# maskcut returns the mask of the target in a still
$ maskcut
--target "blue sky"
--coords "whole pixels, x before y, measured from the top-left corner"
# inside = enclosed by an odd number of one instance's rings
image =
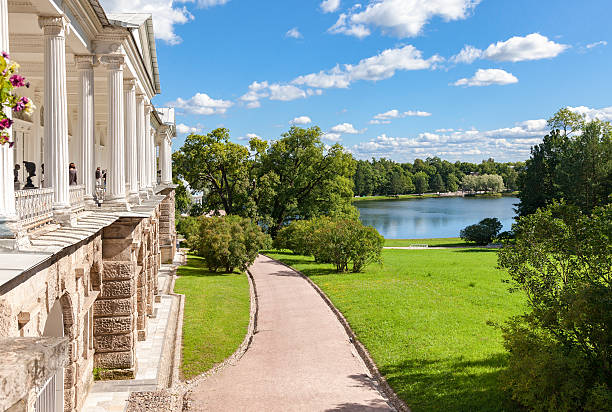
[[[491,157],[501,161],[525,160],[529,155],[529,148],[545,135],[545,120],[561,107],[570,106],[590,117],[612,120],[610,69],[612,65],[612,27],[607,20],[612,8],[610,0],[569,1],[565,0],[365,0],[360,2],[345,0],[288,0],[267,2],[240,0],[132,0],[107,0],[101,2],[108,11],[153,13],[163,93],[155,98],[156,106],[176,106],[179,134],[173,149],[180,147],[189,131],[204,133],[221,126],[230,129],[233,140],[244,143],[253,135],[275,140],[294,123],[303,126],[319,125],[325,133],[326,143],[340,142],[359,158],[385,157],[404,162],[436,155],[449,160],[479,161]]]

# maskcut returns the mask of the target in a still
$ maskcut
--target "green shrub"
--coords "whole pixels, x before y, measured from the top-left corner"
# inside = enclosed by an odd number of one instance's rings
[[[187,216],[181,216],[176,218],[176,229],[177,233],[181,234],[186,240],[186,246],[191,248],[190,241],[198,233],[199,227],[199,219],[195,217]]]
[[[468,242],[473,242],[479,245],[486,245],[492,242],[498,235],[502,227],[502,225],[497,218],[485,218],[477,224],[468,226],[460,231],[460,238]]]
[[[540,209],[533,214],[521,218],[514,228],[516,239],[499,251],[499,266],[509,271],[515,289],[523,290],[527,295],[529,312],[513,319],[503,328],[505,345],[510,354],[509,365],[503,379],[504,385],[514,399],[531,410],[542,411],[611,411],[612,404],[612,297],[612,206],[596,209],[591,216],[583,215],[577,207],[555,204],[546,209]]]
[[[197,256],[203,257],[210,270],[215,271],[222,269],[229,273],[236,268],[246,270],[254,261],[260,250],[268,246],[269,238],[256,223],[249,219],[236,216],[226,216],[220,217],[200,218],[197,236],[192,236],[190,243]]]
[[[316,261],[322,263],[331,263],[335,265],[338,272],[347,272],[351,263],[353,272],[358,272],[371,262],[380,260],[384,239],[374,228],[364,226],[359,220],[324,217],[320,217],[304,221],[297,221],[282,229],[275,240],[275,248],[280,249],[289,249],[297,254],[314,256]]]

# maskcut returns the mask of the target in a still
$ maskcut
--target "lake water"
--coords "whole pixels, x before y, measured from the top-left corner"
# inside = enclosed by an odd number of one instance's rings
[[[513,210],[514,204],[518,203],[518,199],[513,197],[490,198],[458,197],[446,197],[404,200],[362,201],[353,203],[360,211],[362,223],[375,227],[384,238],[395,239],[409,239],[458,237],[460,230],[469,225],[474,224],[487,217],[497,217],[504,226],[502,230],[510,230],[515,214]]]

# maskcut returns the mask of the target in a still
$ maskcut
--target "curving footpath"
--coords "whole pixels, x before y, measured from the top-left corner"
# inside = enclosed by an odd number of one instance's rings
[[[295,271],[267,257],[259,256],[251,269],[257,290],[259,305],[256,333],[248,350],[235,366],[229,366],[201,383],[188,395],[190,411],[386,411],[393,410],[376,389],[363,362],[356,352],[341,324],[312,286]]]

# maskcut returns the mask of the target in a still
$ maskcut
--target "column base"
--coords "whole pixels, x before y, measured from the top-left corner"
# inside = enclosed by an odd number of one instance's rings
[[[125,198],[119,198],[117,199],[106,199],[102,204],[100,209],[106,211],[131,211],[131,208],[128,202]]]
[[[149,193],[145,188],[144,188],[139,191],[139,196],[142,200],[146,200],[150,198]]]
[[[141,201],[140,197],[138,192],[132,192],[128,194],[128,201],[130,204],[139,205],[140,205]]]
[[[75,212],[74,214],[70,206],[65,206],[60,206],[53,208],[53,218],[54,222],[66,227],[72,227],[76,226],[77,221]]]

